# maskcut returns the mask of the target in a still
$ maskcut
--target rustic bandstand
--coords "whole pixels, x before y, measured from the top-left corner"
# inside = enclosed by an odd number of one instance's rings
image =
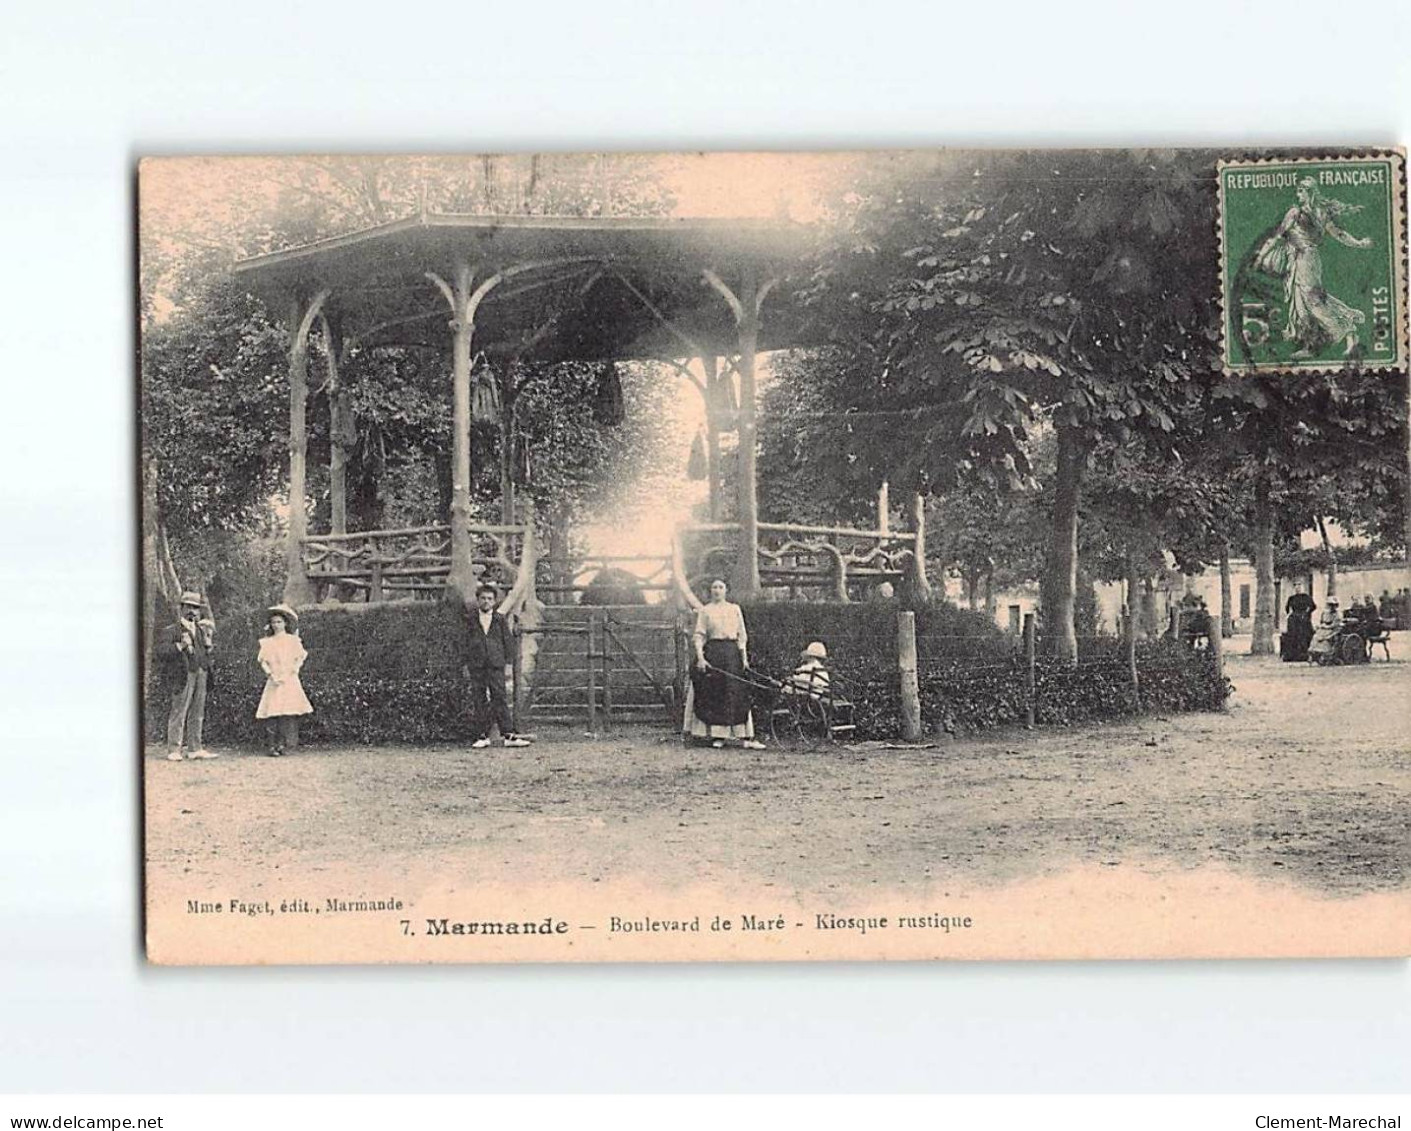
[[[730,577],[734,596],[809,594],[844,600],[884,581],[927,588],[920,503],[909,531],[892,531],[884,498],[875,530],[760,522],[756,486],[756,358],[761,351],[810,344],[808,324],[780,283],[805,252],[807,232],[796,224],[757,220],[589,218],[425,214],[358,232],[241,261],[234,272],[289,327],[290,463],[286,601],[297,606],[333,596],[376,601],[433,589],[467,597],[483,573],[510,583],[505,610],[528,614],[554,574],[539,560],[532,509],[523,505],[491,525],[474,522],[470,503],[473,358],[482,354],[492,362],[650,359],[666,361],[691,378],[706,398],[713,512],[719,484],[719,383],[738,384],[738,521],[682,528],[663,553],[652,584],[692,605],[691,583],[712,572]],[[443,524],[408,529],[348,531],[345,464],[353,429],[349,391],[339,384],[339,364],[355,349],[431,343],[448,332],[451,346],[450,396],[453,419],[451,512]],[[331,530],[310,534],[306,505],[310,338],[316,324],[320,330],[330,428]],[[705,383],[687,365],[698,357]]]

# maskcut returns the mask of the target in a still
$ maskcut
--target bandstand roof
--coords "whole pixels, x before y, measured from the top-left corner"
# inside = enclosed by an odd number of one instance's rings
[[[510,267],[517,270],[489,293],[476,315],[474,350],[546,361],[681,357],[694,353],[682,335],[702,351],[726,356],[738,349],[738,332],[728,304],[703,275],[711,270],[738,294],[745,279],[783,278],[801,265],[809,245],[808,229],[795,223],[753,219],[604,218],[426,214],[241,261],[233,272],[278,315],[296,298],[328,289],[325,311],[337,319],[344,337],[363,344],[444,345],[448,340],[449,305],[428,272],[450,281],[459,262],[471,266],[476,283]],[[777,286],[764,301],[758,347],[764,350],[809,344],[812,336],[788,286]]]

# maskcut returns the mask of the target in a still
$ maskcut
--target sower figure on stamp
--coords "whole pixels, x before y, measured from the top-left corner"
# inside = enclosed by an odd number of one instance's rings
[[[1322,196],[1315,179],[1307,176],[1298,183],[1297,204],[1290,208],[1276,231],[1261,248],[1256,263],[1260,270],[1284,279],[1284,293],[1288,306],[1284,338],[1299,345],[1292,358],[1309,358],[1326,343],[1344,343],[1344,354],[1351,354],[1358,343],[1358,328],[1365,320],[1365,313],[1329,294],[1324,284],[1321,246],[1328,237],[1350,248],[1365,249],[1373,247],[1372,239],[1353,237],[1336,224],[1337,217],[1362,211],[1362,206]]]
[[[466,661],[463,667],[468,683],[477,736],[471,746],[479,750],[489,746],[492,725],[498,726],[504,747],[524,747],[530,743],[516,734],[507,698],[506,681],[512,670],[514,639],[505,617],[495,610],[497,591],[493,585],[481,584],[476,592],[476,607],[470,614],[466,645]]]
[[[157,651],[166,666],[174,687],[167,729],[168,761],[181,761],[189,749],[191,759],[206,759],[218,757],[203,746],[204,707],[210,678],[211,658],[214,648],[214,621],[202,615],[203,602],[199,594],[189,591],[181,595],[177,621],[164,629]]]

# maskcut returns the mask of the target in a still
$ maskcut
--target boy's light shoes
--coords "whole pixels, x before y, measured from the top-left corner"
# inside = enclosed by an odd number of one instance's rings
[[[220,755],[216,752],[201,748],[189,755],[190,759],[203,760],[217,759]]]
[[[471,745],[471,749],[483,749],[487,748],[491,745],[489,737],[485,737],[474,741]]]
[[[174,762],[178,762],[183,760],[183,754],[179,751],[172,751],[166,756],[166,760]]]
[[[526,747],[530,745],[528,740],[515,736],[508,736],[502,739],[502,745],[508,748],[513,747],[515,748]]]
[[[745,749],[758,750],[763,750],[767,748],[764,743],[754,740],[745,740],[742,745]]]

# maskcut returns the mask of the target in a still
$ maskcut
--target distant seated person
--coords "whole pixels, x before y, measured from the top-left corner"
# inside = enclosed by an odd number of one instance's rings
[[[1211,618],[1203,598],[1197,598],[1196,602],[1182,613],[1181,624],[1181,632],[1182,640],[1194,649],[1203,638],[1208,642],[1211,630]]]
[[[1331,656],[1335,654],[1337,638],[1343,628],[1343,619],[1339,609],[1339,603],[1336,597],[1328,597],[1308,651],[1309,660],[1315,660],[1321,656]]]
[[[1378,607],[1368,595],[1361,605],[1355,605],[1348,610],[1348,627],[1355,631],[1365,639],[1382,635],[1382,620]]]
[[[784,691],[789,694],[809,697],[816,700],[826,697],[830,687],[830,675],[826,665],[827,657],[826,647],[821,641],[813,641],[801,653],[798,665],[784,683]]]

